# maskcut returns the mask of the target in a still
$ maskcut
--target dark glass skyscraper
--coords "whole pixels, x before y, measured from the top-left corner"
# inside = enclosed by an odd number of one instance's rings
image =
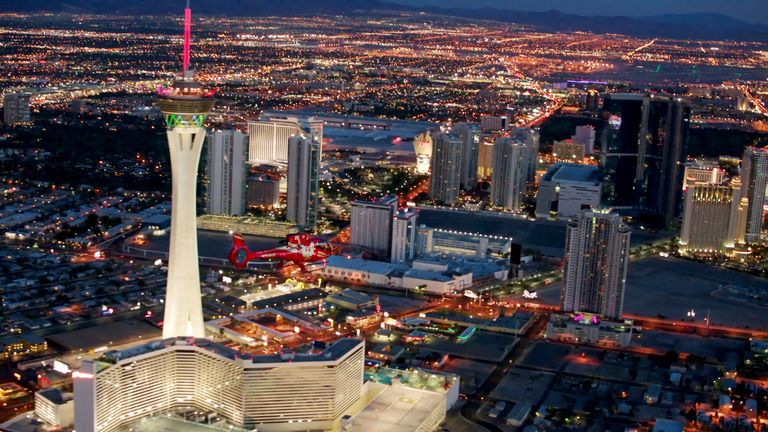
[[[605,97],[603,114],[606,122],[601,139],[604,165],[610,185],[606,188],[608,203],[617,208],[635,208],[640,214],[652,216],[662,225],[668,225],[679,213],[683,176],[682,164],[685,159],[685,146],[688,136],[690,113],[690,106],[683,99],[666,96],[630,94],[610,94]]]

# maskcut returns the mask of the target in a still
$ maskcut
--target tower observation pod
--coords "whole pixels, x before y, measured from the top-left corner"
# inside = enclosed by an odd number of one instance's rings
[[[170,87],[159,87],[157,105],[163,113],[167,129],[167,138],[171,161],[172,177],[172,212],[163,334],[163,338],[183,336],[204,337],[205,333],[203,320],[198,255],[196,215],[196,182],[202,147],[206,137],[205,121],[215,102],[214,91],[205,91],[194,79],[194,72],[188,68],[191,20],[191,12],[188,1],[185,13],[184,36],[183,75]]]

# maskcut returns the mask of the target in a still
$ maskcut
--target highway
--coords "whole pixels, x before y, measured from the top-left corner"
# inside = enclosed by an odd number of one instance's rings
[[[649,42],[637,48],[626,54],[623,58],[623,60],[631,60],[631,59],[634,55],[651,46],[657,42],[657,39],[654,39]]]
[[[633,320],[637,326],[641,326],[645,330],[658,330],[676,333],[691,334],[708,337],[720,337],[738,339],[763,338],[768,338],[768,332],[755,329],[748,329],[717,325],[707,325],[706,323],[677,321],[629,314],[624,313],[623,318]]]
[[[761,113],[766,116],[768,116],[768,110],[759,98],[757,98],[751,94],[750,90],[745,86],[737,86],[743,92],[744,96],[748,98],[756,108]]]

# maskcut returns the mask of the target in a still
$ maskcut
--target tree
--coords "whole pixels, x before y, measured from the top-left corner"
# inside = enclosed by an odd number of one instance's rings
[[[685,418],[690,422],[695,422],[697,419],[697,413],[695,409],[694,408],[690,408],[685,414]]]
[[[98,227],[99,221],[99,217],[94,213],[92,213],[87,216],[85,221],[84,224],[89,230],[93,230],[94,228]]]
[[[679,361],[679,354],[678,352],[674,350],[669,350],[664,356],[664,361],[668,366],[673,364],[674,363]]]

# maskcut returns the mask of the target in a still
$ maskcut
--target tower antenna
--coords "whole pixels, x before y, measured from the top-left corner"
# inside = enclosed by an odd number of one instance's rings
[[[191,29],[191,13],[190,0],[186,0],[186,5],[185,11],[184,34],[183,62],[183,69],[185,78],[189,69],[190,57]]]

